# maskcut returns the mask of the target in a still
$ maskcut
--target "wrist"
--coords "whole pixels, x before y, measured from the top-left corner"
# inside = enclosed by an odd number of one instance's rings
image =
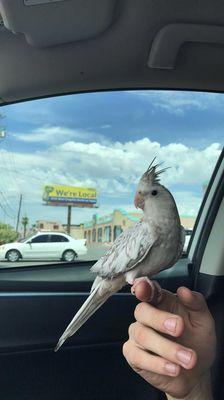
[[[213,400],[210,371],[208,371],[203,375],[199,381],[186,396],[180,397],[174,397],[168,394],[166,394],[168,400]]]

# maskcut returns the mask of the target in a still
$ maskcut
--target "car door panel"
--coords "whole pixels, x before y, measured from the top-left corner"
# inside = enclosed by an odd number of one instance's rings
[[[4,365],[3,373],[1,375],[1,390],[2,398],[9,400],[54,400],[68,399],[77,400],[113,400],[117,399],[148,400],[152,398],[158,400],[163,398],[159,392],[152,388],[128,367],[124,359],[120,357],[121,351],[121,344],[107,344],[103,346],[76,347],[68,351],[64,351],[54,356],[50,351],[26,352],[18,354],[7,354],[1,357],[2,366]],[[16,380],[17,385],[9,383]],[[12,372],[12,364],[14,367],[14,375]],[[104,366],[108,363],[107,367]]]
[[[69,243],[67,239],[65,237],[63,242],[63,238],[61,235],[57,234],[54,235],[48,235],[50,236],[49,243],[50,254],[51,258],[56,259],[60,259],[65,249],[69,247]]]
[[[25,257],[23,258],[30,259],[45,259],[49,257],[49,251],[47,245],[47,243],[31,243],[26,245],[30,247],[27,247],[26,250]]]
[[[29,259],[45,259],[53,258],[53,253],[51,248],[51,244],[49,241],[49,235],[45,234],[37,236],[34,238],[33,238],[30,244],[30,250],[28,256]]]
[[[38,243],[33,243],[33,245],[30,241],[30,243],[25,243],[23,244],[21,249],[22,251],[22,255],[24,259],[29,259],[38,258],[39,254],[40,256],[40,251],[38,251]]]
[[[144,382],[145,381],[132,371],[122,356],[122,344],[127,338],[128,326],[134,319],[133,313],[137,302],[134,296],[130,294],[128,286],[110,298],[106,303],[56,354],[53,350],[59,337],[76,311],[85,300],[91,285],[91,281],[75,281],[77,264],[72,266],[61,266],[57,265],[17,270],[1,270],[0,275],[0,307],[1,319],[0,362],[1,366],[0,383],[2,398],[12,400],[59,400],[63,399],[74,400],[93,399],[122,400],[131,399],[142,400],[146,399],[154,400],[165,399],[164,395]],[[175,291],[180,284],[191,287],[192,283],[188,267],[188,261],[185,257],[171,269],[160,273],[155,278],[166,289]],[[223,280],[217,279],[215,284],[213,277],[204,277],[200,274],[198,282],[198,287],[205,295],[216,319],[220,317],[220,310],[212,293],[219,286],[221,295]],[[81,263],[83,268],[88,268],[93,264]],[[224,359],[220,353],[219,368]],[[218,391],[216,398],[218,400],[223,398]],[[64,283],[61,278],[63,273]],[[9,384],[13,381],[14,385]]]
[[[127,338],[129,325],[134,319],[133,313],[137,302],[134,296],[130,295],[130,287],[126,287],[120,292],[111,297],[106,303],[56,354],[53,350],[59,337],[77,310],[85,300],[92,283],[91,281],[80,282],[76,280],[77,263],[74,267],[57,265],[43,267],[6,270],[0,272],[0,311],[2,318],[2,324],[0,346],[0,362],[2,366],[2,372],[0,376],[0,390],[3,398],[13,400],[33,399],[44,400],[74,399],[78,400],[89,399],[104,399],[113,400],[117,399],[158,400],[163,398],[163,394],[152,388],[141,378],[131,370],[122,355],[122,345]],[[169,271],[165,271],[158,275],[158,281],[164,286],[173,290],[177,288],[180,277],[185,285],[188,280],[187,259],[183,259],[181,263],[173,268],[173,275]],[[92,263],[81,263],[82,268],[90,269]],[[10,380],[14,380],[15,385],[9,385]],[[64,282],[60,279],[64,275]],[[50,290],[54,285],[54,291]]]

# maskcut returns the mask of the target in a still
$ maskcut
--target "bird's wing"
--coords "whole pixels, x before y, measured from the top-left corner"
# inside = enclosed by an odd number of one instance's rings
[[[96,262],[91,269],[91,271],[104,278],[113,278],[118,275],[126,272],[133,268],[144,259],[152,247],[158,240],[159,235],[157,235],[155,227],[141,220],[133,226],[122,233],[115,241],[107,253]]]

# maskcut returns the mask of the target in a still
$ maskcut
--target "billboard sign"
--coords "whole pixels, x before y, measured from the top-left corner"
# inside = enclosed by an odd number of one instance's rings
[[[97,207],[97,192],[95,188],[91,188],[77,187],[61,185],[45,185],[44,187],[43,200],[46,205],[61,206],[66,206],[70,205],[74,207]]]

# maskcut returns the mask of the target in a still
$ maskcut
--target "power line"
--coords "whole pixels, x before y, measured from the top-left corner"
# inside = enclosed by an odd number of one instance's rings
[[[9,149],[8,154],[9,152],[9,165],[11,162],[11,166],[14,168],[15,172],[17,170],[14,156],[14,150],[13,152],[10,139],[10,135],[9,137],[8,135],[7,146]],[[17,179],[15,180],[16,182],[17,188],[19,188],[17,183]],[[14,175],[13,178],[14,180]]]
[[[1,167],[1,169],[6,170],[13,172],[15,172],[19,175],[23,176],[30,179],[36,180],[43,183],[43,179],[35,177],[33,177],[22,172],[17,171],[19,170],[8,169],[4,167]]]
[[[10,209],[10,212],[14,213],[15,210],[12,208],[8,200],[5,196],[3,192],[1,191],[0,190],[1,197],[2,195],[3,201],[4,201],[6,206]]]
[[[8,216],[9,218],[14,220],[15,218],[15,216],[13,216],[9,215],[1,203],[0,204],[0,208],[3,210],[4,214]]]
[[[0,153],[2,157],[5,167],[1,167],[7,172],[8,177],[14,186],[17,187],[18,192],[20,192],[21,191],[18,185],[17,178],[17,170],[12,168],[13,165],[11,157],[11,153],[9,147],[9,142],[7,139],[6,144],[6,148],[2,151]]]

